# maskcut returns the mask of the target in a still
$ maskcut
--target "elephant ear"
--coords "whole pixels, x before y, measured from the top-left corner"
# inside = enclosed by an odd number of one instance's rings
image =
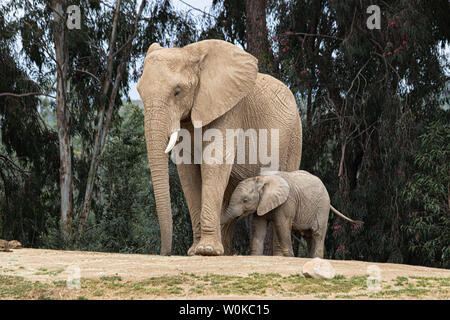
[[[191,44],[184,48],[188,50],[189,58],[199,67],[199,84],[197,93],[191,115],[192,122],[196,128],[206,125],[224,114],[231,109],[243,98],[250,92],[255,83],[258,71],[258,60],[253,56],[233,44],[220,40],[206,40]]]
[[[147,58],[151,53],[161,49],[163,49],[163,47],[162,47],[157,43],[153,43],[148,49],[146,55]],[[144,59],[144,63],[143,68],[145,68],[145,66],[147,59]],[[139,93],[139,89],[138,87],[138,91]]]
[[[153,43],[148,49],[146,55],[147,56],[153,52],[159,50],[164,48],[162,47],[157,43]]]
[[[261,216],[265,214],[286,202],[289,194],[290,188],[286,180],[278,175],[265,175],[257,177],[256,182],[257,187],[260,194],[260,201],[257,210],[257,215]]]

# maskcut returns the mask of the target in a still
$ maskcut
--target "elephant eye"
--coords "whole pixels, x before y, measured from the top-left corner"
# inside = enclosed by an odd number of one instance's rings
[[[174,93],[174,96],[178,96],[180,94],[181,90],[180,89],[176,89]]]
[[[246,197],[245,197],[242,199],[243,203],[247,203],[248,202],[248,198]]]

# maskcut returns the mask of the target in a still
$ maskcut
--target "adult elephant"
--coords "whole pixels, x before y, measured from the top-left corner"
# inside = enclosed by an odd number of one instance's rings
[[[146,142],[161,234],[161,255],[170,255],[172,245],[172,216],[170,202],[168,166],[168,153],[175,145],[180,129],[185,129],[194,137],[194,131],[200,127],[204,133],[208,128],[223,134],[223,139],[203,139],[201,148],[227,146],[226,135],[228,129],[256,130],[267,129],[271,135],[277,129],[279,139],[277,143],[279,170],[290,171],[298,169],[300,164],[302,139],[301,124],[294,96],[285,85],[271,76],[258,73],[257,59],[235,45],[219,40],[205,40],[179,48],[164,48],[155,42],[149,47],[144,63],[143,73],[136,86],[144,104]],[[194,161],[194,152],[188,155],[193,161],[177,164],[177,169],[191,217],[194,240],[187,254],[220,255],[224,253],[220,222],[223,200],[229,199],[235,186],[243,179],[257,175],[263,166],[260,158],[254,164],[249,161],[248,144],[245,144],[246,154],[244,163],[236,161],[236,145],[233,150],[222,153],[223,161],[203,162]],[[224,234],[229,252],[233,226],[224,227]],[[273,149],[269,142],[268,150]]]

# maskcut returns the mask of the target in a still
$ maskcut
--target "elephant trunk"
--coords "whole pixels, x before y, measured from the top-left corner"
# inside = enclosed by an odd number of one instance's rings
[[[228,219],[228,217],[226,222],[222,223],[222,219],[221,222],[221,228],[222,242],[224,249],[224,254],[227,255],[232,255],[232,243],[235,226],[237,219]]]
[[[150,115],[148,111],[145,111],[145,124],[146,142],[149,162],[151,173],[157,212],[161,236],[161,255],[170,255],[172,247],[172,236],[173,230],[169,183],[168,160],[168,155],[167,150],[169,139],[169,135],[168,131],[172,128],[170,121],[164,112],[155,112]],[[155,108],[145,108],[148,110],[155,110]]]
[[[234,220],[239,217],[239,214],[236,214],[231,208],[230,210],[230,205],[224,212],[221,217],[221,222],[220,220],[221,225],[228,224],[230,221]]]
[[[220,223],[222,238],[222,243],[225,255],[232,255],[233,247],[233,239],[234,227],[236,224],[237,219],[234,218],[236,218],[232,213],[232,209],[231,211],[230,206],[228,206],[225,210],[220,218]]]

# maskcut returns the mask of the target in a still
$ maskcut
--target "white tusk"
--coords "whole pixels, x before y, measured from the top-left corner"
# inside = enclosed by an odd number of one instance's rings
[[[165,153],[169,153],[172,150],[176,143],[177,142],[179,130],[175,130],[171,135],[169,141],[169,142],[166,148]]]

